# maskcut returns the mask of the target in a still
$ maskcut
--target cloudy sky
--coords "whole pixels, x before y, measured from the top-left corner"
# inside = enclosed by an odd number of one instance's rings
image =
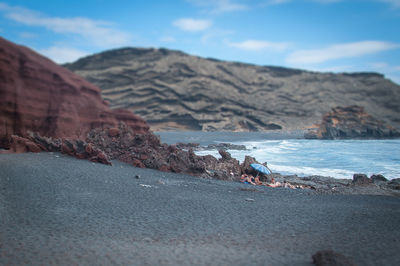
[[[163,0],[113,0],[56,1],[44,0],[25,1],[13,0],[0,0],[0,35],[9,40],[29,47],[49,57],[58,63],[71,62],[83,56],[111,49],[129,46],[136,47],[162,47],[179,50],[198,56],[265,65],[285,66],[320,71],[347,72],[370,71],[379,72],[400,84],[400,0]]]

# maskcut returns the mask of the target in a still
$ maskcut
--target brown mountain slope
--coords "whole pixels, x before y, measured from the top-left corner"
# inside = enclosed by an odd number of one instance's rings
[[[213,130],[253,131],[277,129],[301,129],[321,120],[321,116],[333,107],[355,105],[364,106],[367,112],[395,127],[400,127],[400,86],[376,73],[360,73],[346,74],[320,73],[277,67],[268,67],[202,58],[188,55],[181,52],[161,49],[122,48],[124,49],[112,50],[86,57],[65,66],[101,88],[103,97],[110,102],[111,108],[127,108],[142,116],[152,126],[153,130],[174,128],[179,129],[212,131]]]

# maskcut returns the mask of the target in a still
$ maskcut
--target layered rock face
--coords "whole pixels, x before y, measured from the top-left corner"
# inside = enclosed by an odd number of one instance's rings
[[[181,52],[162,49],[145,49],[125,48],[105,52],[86,57],[65,66],[102,89],[102,96],[110,102],[110,108],[127,108],[142,116],[151,126],[153,130],[181,129],[211,131],[216,130],[239,131],[260,131],[278,129],[301,129],[320,121],[321,116],[335,106],[363,105],[371,115],[395,127],[400,127],[400,86],[376,73],[363,73],[345,74],[321,73],[276,67],[268,67],[207,59],[188,55]]]
[[[349,106],[347,107],[339,107],[333,108],[331,112],[329,112],[323,116],[322,121],[319,125],[305,134],[305,138],[315,139],[313,138],[324,139],[343,139],[366,138],[400,138],[400,132],[392,127],[388,126],[384,123],[365,112],[364,108],[359,106]]]
[[[84,139],[91,129],[108,125],[118,125],[121,120],[138,133],[148,133],[149,127],[143,119],[128,111],[110,109],[101,97],[100,89],[76,75],[26,47],[16,45],[0,37],[0,147],[9,148],[12,141],[11,135],[26,136],[28,131],[36,132],[43,136],[59,138],[79,138]]]

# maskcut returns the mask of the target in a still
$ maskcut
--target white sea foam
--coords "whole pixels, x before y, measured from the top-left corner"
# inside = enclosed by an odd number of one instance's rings
[[[228,150],[234,158],[243,161],[246,155],[254,157],[261,162],[267,162],[273,171],[285,174],[296,174],[300,176],[313,175],[317,175],[330,176],[336,178],[352,178],[354,173],[364,173],[368,175],[377,174],[383,174],[387,179],[400,178],[400,140],[338,140],[330,141],[295,139],[284,139],[286,140],[240,141],[232,143],[237,144],[245,145],[248,150]],[[196,152],[201,155],[211,154],[219,158],[218,150]]]

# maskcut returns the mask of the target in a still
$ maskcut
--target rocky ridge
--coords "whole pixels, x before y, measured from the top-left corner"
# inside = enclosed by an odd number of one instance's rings
[[[215,131],[219,130],[232,131],[261,131],[279,129],[289,130],[302,129],[315,123],[331,108],[338,106],[346,106],[355,105],[364,106],[366,111],[378,119],[395,127],[400,127],[400,106],[396,103],[400,101],[400,86],[376,73],[320,73],[279,67],[261,66],[191,56],[182,52],[163,49],[124,48],[108,51],[83,58],[73,63],[64,66],[101,88],[103,97],[110,102],[111,108],[127,108],[142,116],[151,126],[153,130],[164,130],[173,129]]]

